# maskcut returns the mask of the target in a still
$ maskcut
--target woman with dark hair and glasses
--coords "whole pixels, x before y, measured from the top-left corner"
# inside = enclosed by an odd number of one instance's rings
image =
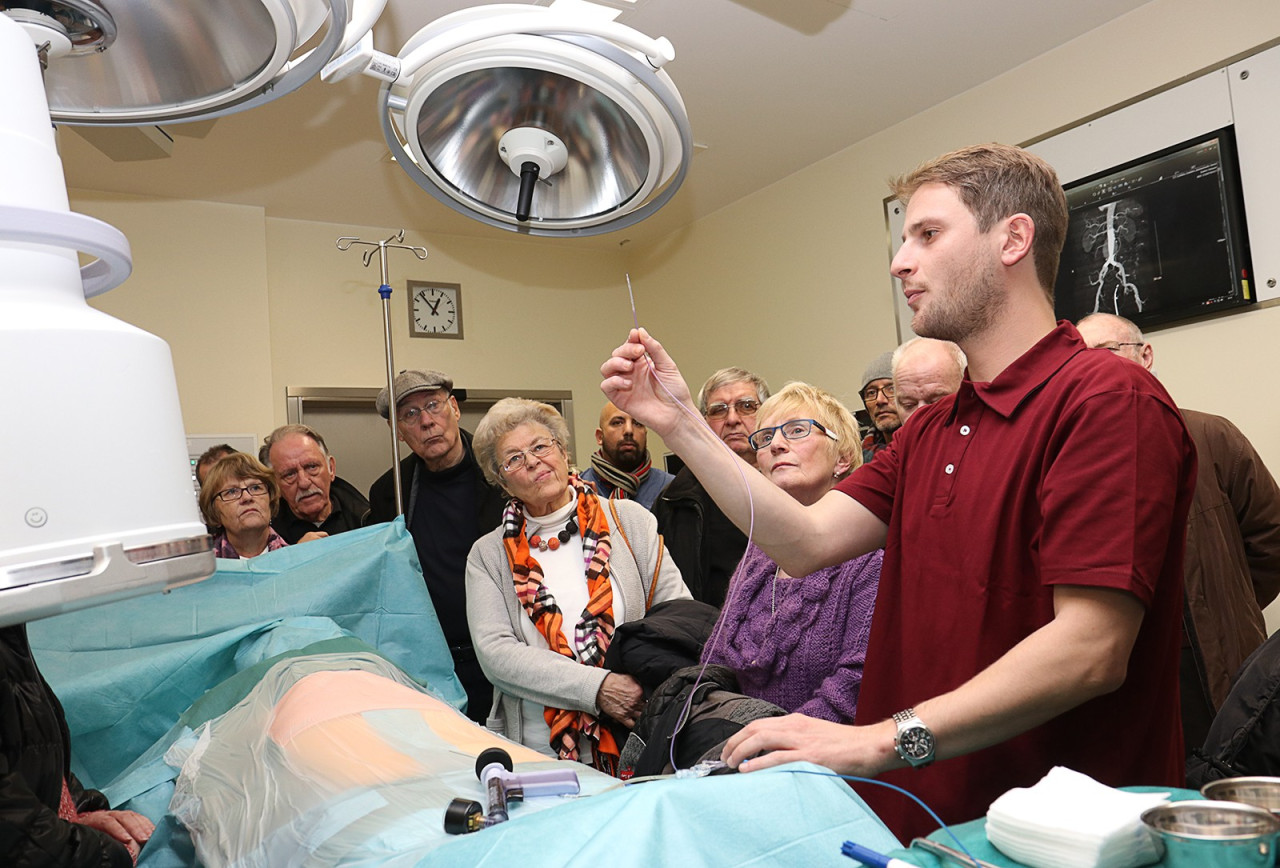
[[[741,693],[770,702],[786,710],[841,723],[853,722],[883,554],[881,549],[803,577],[790,577],[753,542],[747,549],[703,656],[703,662],[725,665],[737,673]],[[830,393],[807,384],[791,383],[763,403],[756,416],[759,427],[749,437],[761,474],[802,503],[813,504],[863,461],[857,425],[849,411]]]
[[[563,417],[548,404],[511,397],[496,403],[477,426],[474,443],[477,460],[488,479],[511,495],[500,527],[475,542],[467,562],[466,587],[468,625],[481,667],[494,686],[495,703],[488,727],[549,756],[585,762],[616,776],[620,746],[602,717],[632,728],[644,707],[643,691],[634,677],[602,668],[616,625],[643,617],[651,604],[690,595],[662,545],[653,516],[637,502],[604,500],[570,472],[565,445],[570,433]]]
[[[279,504],[280,490],[272,472],[253,457],[242,453],[235,453],[219,460],[209,471],[200,492],[199,504],[207,524],[214,529],[213,548],[216,557],[233,559],[250,558],[288,545],[270,525]]]

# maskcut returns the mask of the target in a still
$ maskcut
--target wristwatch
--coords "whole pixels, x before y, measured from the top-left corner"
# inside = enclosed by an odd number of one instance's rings
[[[931,730],[916,714],[913,708],[908,708],[892,715],[897,728],[894,740],[894,746],[898,756],[914,768],[928,766],[935,758],[935,739]]]

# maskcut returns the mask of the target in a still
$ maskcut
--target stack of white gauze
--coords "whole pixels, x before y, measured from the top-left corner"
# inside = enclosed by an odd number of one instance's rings
[[[1033,868],[1128,868],[1155,863],[1159,858],[1152,838],[1140,816],[1145,810],[1168,802],[1170,793],[1130,793],[1108,787],[1083,774],[1057,766],[1031,788],[1014,788],[996,799],[989,808],[986,825],[987,838],[999,851]]]

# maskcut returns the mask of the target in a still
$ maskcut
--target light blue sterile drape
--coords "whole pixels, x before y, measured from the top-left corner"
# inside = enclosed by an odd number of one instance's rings
[[[72,736],[73,769],[85,785],[103,788],[168,732],[183,712],[208,689],[265,657],[346,632],[367,643],[447,702],[461,709],[466,701],[421,573],[412,539],[400,520],[277,550],[250,560],[218,560],[215,575],[195,585],[71,613],[29,624],[29,635],[40,669],[63,704]],[[289,621],[289,630],[271,629]]]

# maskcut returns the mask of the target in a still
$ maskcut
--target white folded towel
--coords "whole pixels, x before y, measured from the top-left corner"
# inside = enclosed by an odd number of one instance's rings
[[[1159,855],[1141,816],[1145,810],[1168,802],[1170,793],[1128,793],[1104,785],[1083,774],[1063,767],[1055,767],[1031,788],[1014,788],[996,799],[988,809],[986,829],[988,840],[1003,853],[1033,868],[1133,868],[1158,861]]]

